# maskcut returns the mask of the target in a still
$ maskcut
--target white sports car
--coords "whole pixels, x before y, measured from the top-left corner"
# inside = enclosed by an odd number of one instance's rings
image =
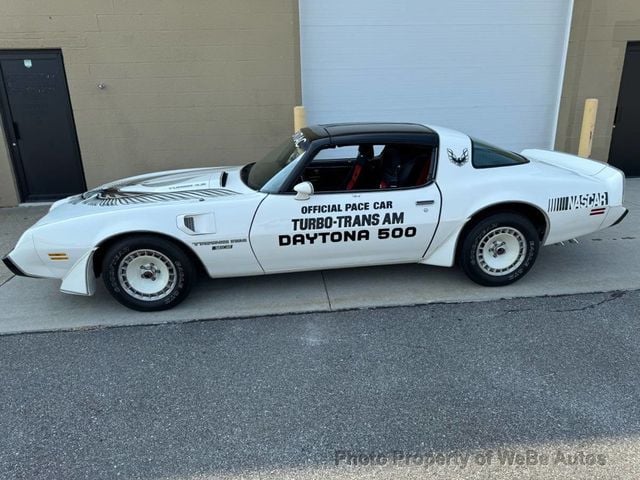
[[[94,294],[96,277],[101,276],[111,294],[126,307],[146,311],[171,308],[185,299],[200,269],[212,277],[248,276],[274,273],[400,263],[418,263],[442,266],[458,264],[473,281],[488,286],[507,285],[519,279],[532,267],[540,246],[567,240],[618,224],[628,212],[623,206],[624,173],[606,164],[561,153],[529,149],[518,154],[505,151],[453,130],[416,124],[350,124],[317,125],[302,129],[261,160],[242,167],[200,168],[150,174],[117,181],[54,203],[48,214],[24,233],[14,249],[3,260],[16,275],[62,279],[61,292],[86,295]]]

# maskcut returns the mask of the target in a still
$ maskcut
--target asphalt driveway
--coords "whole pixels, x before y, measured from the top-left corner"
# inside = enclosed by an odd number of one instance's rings
[[[184,480],[260,478],[275,479],[427,478],[526,479],[637,479],[640,473],[640,292],[616,293],[292,315],[144,327],[0,336],[0,479],[159,479]]]

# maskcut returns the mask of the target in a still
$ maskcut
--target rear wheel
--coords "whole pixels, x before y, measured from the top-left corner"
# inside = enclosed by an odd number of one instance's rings
[[[124,239],[111,246],[104,256],[102,278],[107,288],[114,298],[127,307],[141,311],[157,311],[171,308],[182,302],[187,296],[195,279],[195,270],[188,256],[180,247],[173,243],[158,237],[143,235]]]
[[[487,286],[501,286],[511,284],[526,274],[531,268],[536,260],[539,248],[539,238],[536,229],[530,220],[521,215],[512,213],[504,213],[493,215],[480,221],[469,231],[464,239],[460,253],[459,263],[467,276],[477,283]]]

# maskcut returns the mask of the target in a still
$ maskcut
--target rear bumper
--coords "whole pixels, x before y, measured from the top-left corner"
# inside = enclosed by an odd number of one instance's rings
[[[2,260],[5,265],[14,275],[27,277],[31,276],[21,270],[11,259],[7,254]]]
[[[605,217],[597,230],[609,228],[620,223],[626,217],[629,212],[628,209],[621,205],[607,207]]]
[[[611,226],[613,226],[617,225],[622,222],[629,212],[629,210],[625,208],[623,213],[622,214]]]

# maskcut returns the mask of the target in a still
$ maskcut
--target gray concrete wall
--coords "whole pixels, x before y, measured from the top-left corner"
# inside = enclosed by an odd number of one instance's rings
[[[292,129],[292,109],[300,100],[298,12],[298,0],[67,0],[53,2],[49,0],[3,0],[0,21],[0,49],[62,48],[84,167],[89,187],[117,178],[155,170],[207,165],[240,164],[254,160]],[[0,145],[0,206],[13,205],[18,201],[5,145]],[[98,90],[97,83],[105,83],[106,89]]]
[[[556,142],[557,149],[577,154],[584,103],[585,98],[599,98],[599,108],[593,145],[592,159],[608,160],[612,129],[627,41],[640,41],[640,0],[575,0],[572,23]]]

